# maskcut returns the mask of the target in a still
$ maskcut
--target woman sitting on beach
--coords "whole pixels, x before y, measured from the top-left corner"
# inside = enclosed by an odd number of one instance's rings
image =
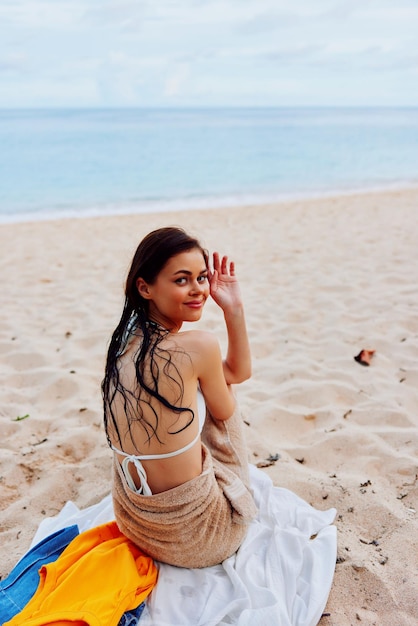
[[[222,562],[236,551],[244,539],[249,522],[255,517],[256,509],[249,487],[247,453],[243,437],[241,421],[231,386],[247,379],[251,372],[251,361],[242,302],[233,264],[213,253],[213,271],[209,266],[208,256],[198,241],[179,228],[170,227],[153,231],[144,238],[136,250],[126,282],[125,303],[121,319],[110,341],[103,385],[105,427],[108,441],[114,452],[113,499],[116,519],[121,531],[144,551],[157,560],[182,567],[204,567]],[[223,362],[218,341],[213,334],[200,330],[181,330],[184,322],[197,322],[210,295],[223,312],[228,338],[227,354]]]

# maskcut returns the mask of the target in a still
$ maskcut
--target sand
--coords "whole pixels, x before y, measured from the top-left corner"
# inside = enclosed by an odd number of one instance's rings
[[[100,387],[107,342],[121,312],[124,276],[139,239],[149,231],[164,225],[179,224],[199,237],[209,250],[217,249],[235,259],[244,297],[253,356],[253,377],[237,390],[246,420],[250,461],[262,465],[277,485],[291,489],[320,510],[336,506],[339,547],[334,582],[321,626],[342,626],[355,624],[416,625],[418,618],[418,524],[417,520],[418,378],[418,189],[409,189],[294,201],[268,206],[1,225],[0,424],[0,512],[1,577],[6,575],[28,548],[40,520],[57,513],[68,499],[83,508],[100,500],[110,489],[111,456],[103,432]],[[222,317],[215,305],[209,302],[200,325],[218,333],[225,347]],[[363,349],[376,350],[368,367],[353,358]],[[268,466],[267,458],[278,453],[279,459]]]

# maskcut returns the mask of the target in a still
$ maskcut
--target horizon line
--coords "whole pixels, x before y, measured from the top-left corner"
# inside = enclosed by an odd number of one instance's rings
[[[228,104],[212,104],[204,105],[188,104],[166,105],[143,105],[139,104],[135,105],[73,105],[69,104],[63,105],[14,105],[2,106],[0,103],[0,111],[21,111],[46,110],[50,111],[61,110],[166,110],[201,110],[232,109],[237,110],[260,109],[383,109],[418,109],[418,104],[308,104],[248,104],[244,105]]]

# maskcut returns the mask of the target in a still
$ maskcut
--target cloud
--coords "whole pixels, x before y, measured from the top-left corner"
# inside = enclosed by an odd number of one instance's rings
[[[325,17],[333,19],[338,21],[342,19],[346,19],[351,17],[359,12],[359,11],[364,10],[364,6],[373,2],[373,0],[343,0],[340,2],[333,3],[330,7],[324,10],[321,13],[319,17]]]
[[[260,33],[269,33],[293,27],[300,23],[301,17],[295,13],[283,12],[283,13],[273,10],[262,12],[237,22],[235,28],[236,32],[246,35],[254,35]]]
[[[99,102],[98,97],[97,86],[94,81],[79,78],[71,80],[51,81],[50,79],[39,77],[34,78],[26,77],[25,80],[18,83],[12,82],[7,83],[7,88],[2,95],[0,103],[3,107],[36,106],[58,107],[73,106],[88,106]]]
[[[43,90],[53,102],[90,102],[96,105],[189,103],[208,104],[251,102],[270,104],[292,96],[305,105],[333,92],[339,97],[342,92],[341,81],[351,81],[356,88],[362,84],[370,95],[378,80],[377,101],[387,81],[395,81],[397,72],[402,78],[397,83],[399,90],[393,98],[418,104],[418,87],[413,87],[417,72],[418,42],[415,31],[418,20],[418,4],[414,0],[347,0],[229,0],[3,0],[0,4],[0,37],[2,53],[0,60],[0,107],[13,92],[13,98],[25,100],[25,104],[44,102]],[[344,93],[351,92],[347,83]]]
[[[135,2],[130,1],[124,2],[118,2],[112,1],[95,4],[84,11],[82,20],[85,25],[96,27],[107,27],[127,29],[132,28],[138,28],[143,22],[148,12],[150,4],[144,0],[138,0]]]
[[[102,101],[106,106],[113,105],[133,106],[146,103],[148,99],[160,98],[164,90],[164,81],[169,69],[169,64],[166,58],[157,56],[144,58],[128,54],[120,50],[111,51],[102,61],[94,74],[94,78]]]
[[[3,1],[0,5],[0,22],[3,26],[7,24],[9,28],[11,27],[18,28],[43,29],[51,27],[66,27],[78,24],[84,11],[83,3],[77,0],[72,2],[68,1],[49,2],[44,0],[36,0],[29,2],[26,0],[16,0],[15,2],[5,4]]]
[[[324,54],[326,48],[325,44],[319,43],[311,43],[309,44],[293,45],[284,47],[284,46],[270,51],[261,55],[264,61],[272,62],[276,64],[280,63],[288,65],[292,64],[309,63]]]
[[[22,52],[10,52],[0,57],[0,74],[11,73],[22,73],[27,70],[27,56]]]
[[[174,71],[169,75],[165,82],[164,91],[164,95],[170,98],[180,96],[190,76],[190,65],[186,63],[181,63],[175,67]]]

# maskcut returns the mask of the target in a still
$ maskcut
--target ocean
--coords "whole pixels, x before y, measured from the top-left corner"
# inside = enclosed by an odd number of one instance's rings
[[[391,188],[418,184],[418,108],[244,108],[202,109],[100,109],[0,110],[0,221],[6,222],[53,217],[98,215],[263,203],[288,198],[376,188]]]

